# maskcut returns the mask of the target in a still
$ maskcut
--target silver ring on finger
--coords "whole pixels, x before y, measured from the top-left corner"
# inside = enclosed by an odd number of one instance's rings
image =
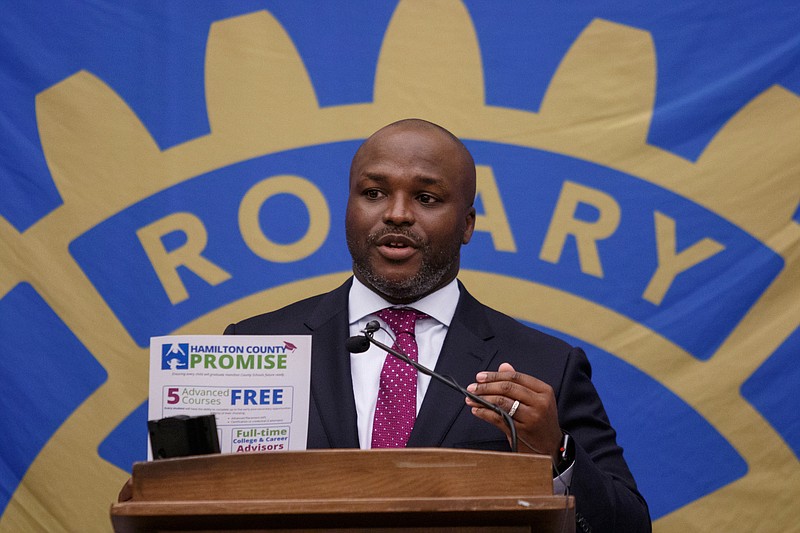
[[[519,400],[515,400],[510,409],[508,413],[510,417],[514,418],[513,417],[517,410],[520,405],[520,401]]]

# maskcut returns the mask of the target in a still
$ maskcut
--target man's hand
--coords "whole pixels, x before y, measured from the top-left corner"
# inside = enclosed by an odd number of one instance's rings
[[[497,372],[481,372],[476,375],[476,382],[466,387],[469,391],[500,407],[507,412],[511,411],[515,401],[520,401],[513,415],[519,439],[519,451],[526,453],[535,453],[549,456],[556,459],[562,435],[561,429],[559,425],[556,402],[552,387],[532,376],[518,372],[508,363],[502,363]],[[496,413],[466,398],[466,402],[471,408],[474,415],[498,427],[510,438],[510,432],[502,417]]]

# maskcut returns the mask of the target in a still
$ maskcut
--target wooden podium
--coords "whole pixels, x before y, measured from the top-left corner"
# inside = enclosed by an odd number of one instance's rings
[[[341,531],[498,531],[575,532],[574,498],[552,495],[551,463],[547,457],[522,454],[436,449],[324,450],[262,454],[210,455],[136,463],[133,467],[131,500],[111,505],[111,518],[115,532],[166,531],[318,531],[334,529]]]

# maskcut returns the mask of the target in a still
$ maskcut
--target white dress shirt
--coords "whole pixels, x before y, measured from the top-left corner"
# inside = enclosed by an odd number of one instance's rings
[[[455,280],[439,290],[407,306],[390,304],[355,278],[349,294],[349,324],[350,336],[359,335],[369,321],[376,320],[385,328],[392,330],[375,314],[386,307],[411,307],[432,317],[416,320],[415,335],[418,347],[418,361],[426,367],[434,369],[459,299],[459,289]],[[360,448],[365,449],[371,448],[371,440],[373,420],[376,407],[381,372],[386,355],[385,352],[372,344],[367,352],[351,355],[351,371],[357,415],[357,419]],[[423,400],[431,378],[418,372],[416,408],[418,412]],[[393,340],[385,330],[379,330],[374,334],[375,339],[389,346],[393,345]]]

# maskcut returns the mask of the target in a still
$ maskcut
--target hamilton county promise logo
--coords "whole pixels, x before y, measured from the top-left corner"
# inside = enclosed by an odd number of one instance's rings
[[[188,368],[189,347],[188,343],[168,343],[162,345],[162,370],[184,370]]]

